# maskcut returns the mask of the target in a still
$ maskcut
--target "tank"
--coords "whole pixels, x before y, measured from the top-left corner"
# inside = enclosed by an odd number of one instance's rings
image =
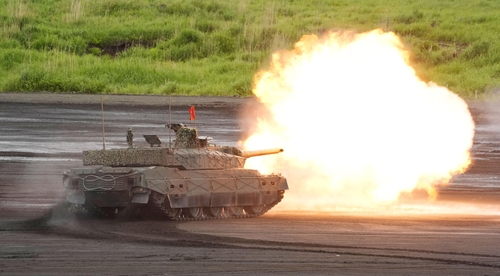
[[[286,178],[279,174],[262,174],[257,170],[244,168],[246,159],[257,156],[281,153],[284,149],[267,149],[255,151],[246,151],[233,147],[209,144],[211,137],[199,137],[197,129],[179,124],[165,125],[175,131],[175,140],[165,146],[156,135],[143,135],[147,143],[137,146],[133,145],[133,135],[130,128],[127,133],[128,148],[101,150],[91,150],[83,151],[83,167],[63,172],[63,184],[66,190],[66,201],[73,210],[90,213],[95,213],[105,216],[113,216],[127,211],[136,215],[174,220],[191,220],[217,218],[239,218],[260,216],[280,202],[284,196],[284,192],[289,188]]]

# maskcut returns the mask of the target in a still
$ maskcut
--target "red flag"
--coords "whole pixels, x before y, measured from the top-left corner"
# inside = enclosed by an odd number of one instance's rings
[[[190,121],[194,120],[196,119],[195,112],[195,107],[193,106],[191,106],[189,110],[190,116]]]

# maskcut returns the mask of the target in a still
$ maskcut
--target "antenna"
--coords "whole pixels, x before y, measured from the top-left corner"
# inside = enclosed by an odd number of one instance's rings
[[[172,146],[171,131],[172,122],[171,121],[171,96],[169,93],[169,128],[168,126],[169,130],[169,148],[170,152],[172,150]]]
[[[101,104],[102,120],[102,125],[103,141],[103,150],[106,150],[105,141],[105,134],[104,121],[104,117],[103,100],[103,96],[101,93]]]

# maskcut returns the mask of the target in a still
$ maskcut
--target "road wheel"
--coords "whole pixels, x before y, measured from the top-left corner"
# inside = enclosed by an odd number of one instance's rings
[[[205,207],[203,210],[203,212],[207,215],[211,217],[220,217],[222,216],[222,212],[223,208],[221,207]]]
[[[115,218],[117,216],[118,212],[118,208],[114,207],[101,207],[103,208],[99,208],[100,212],[102,217],[107,218]]]
[[[168,207],[166,209],[168,212],[171,218],[179,218],[181,214],[182,209],[178,208],[174,208]]]
[[[232,207],[225,207],[224,211],[226,215],[226,216],[230,217],[235,216],[239,216],[243,214],[243,207],[240,207],[234,206]]]
[[[258,214],[262,213],[264,209],[264,205],[254,205],[252,206],[245,206],[244,209],[245,210],[247,214]]]
[[[165,199],[163,203],[163,208],[165,213],[173,219],[178,218],[180,217],[182,210],[183,209],[177,208],[173,208],[171,207],[169,202],[168,199]]]
[[[189,218],[200,218],[202,215],[203,214],[202,209],[201,207],[193,207],[189,208],[185,208],[183,209],[183,213]]]

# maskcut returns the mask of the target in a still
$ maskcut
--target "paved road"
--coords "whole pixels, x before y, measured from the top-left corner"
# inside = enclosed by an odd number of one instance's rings
[[[474,163],[469,172],[455,179],[452,185],[440,190],[439,203],[469,205],[472,211],[452,215],[440,214],[387,215],[334,213],[315,214],[289,211],[271,212],[260,218],[187,222],[172,222],[149,220],[53,219],[48,212],[60,202],[63,195],[61,171],[81,165],[81,150],[102,147],[100,98],[94,97],[87,102],[73,102],[67,98],[53,100],[42,96],[37,100],[9,94],[8,98],[0,95],[0,275],[201,275],[320,275],[343,274],[372,275],[500,275],[500,249],[498,242],[500,231],[500,187],[498,183],[500,176],[500,129],[496,123],[495,105],[472,103],[471,108],[478,126],[473,153]],[[167,109],[161,102],[164,98],[148,97],[139,104],[133,104],[134,97],[120,97],[120,103],[105,105],[106,142],[108,147],[125,146],[125,130],[132,126],[137,138],[142,134],[158,134],[168,140],[164,124],[168,120]],[[200,135],[211,135],[218,144],[233,145],[245,133],[239,126],[238,113],[246,99],[192,99],[172,107],[172,121],[188,122],[187,106],[196,103]]]

